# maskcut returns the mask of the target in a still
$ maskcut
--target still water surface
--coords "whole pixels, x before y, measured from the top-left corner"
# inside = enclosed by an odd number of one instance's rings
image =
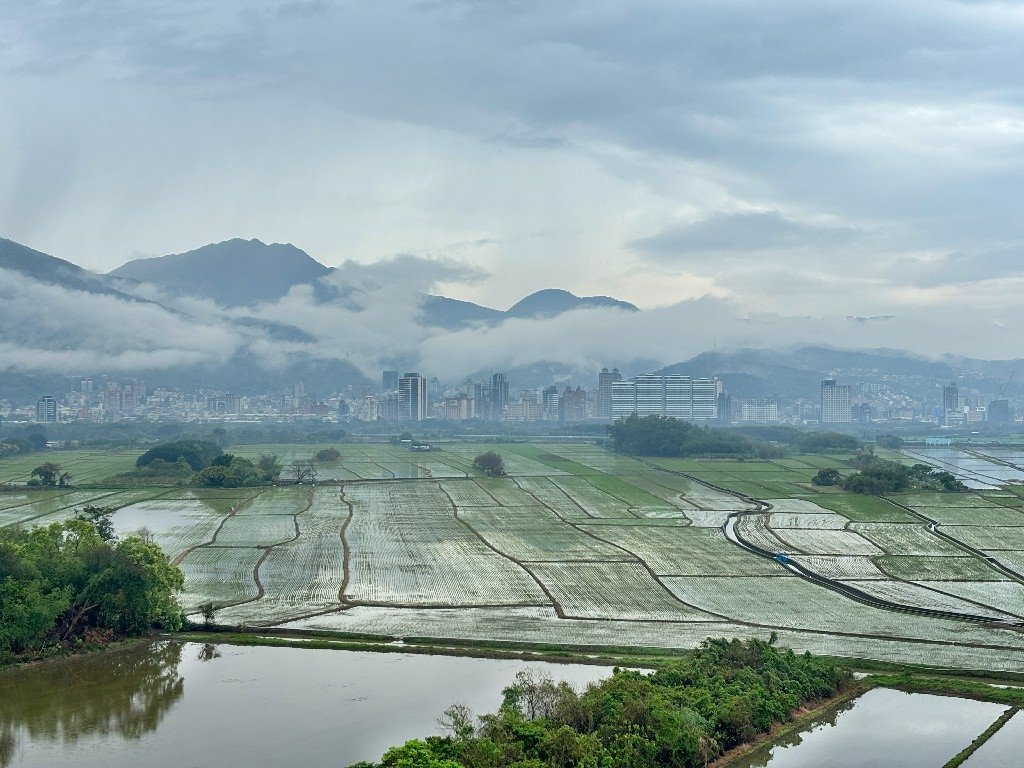
[[[186,768],[215,765],[219,768],[253,768],[260,766],[343,767],[360,760],[377,760],[388,747],[438,732],[437,717],[450,703],[465,703],[478,715],[498,708],[502,691],[522,668],[538,668],[579,688],[610,675],[607,667],[435,656],[308,649],[212,646],[190,643],[161,642],[154,645],[66,660],[0,673],[0,768],[36,766],[79,768]]]
[[[1024,762],[1024,717],[1018,712],[964,763],[964,768],[1019,768]]]
[[[888,689],[873,689],[854,701],[834,710],[804,730],[789,736],[774,745],[756,751],[734,768],[864,768],[868,766],[884,766],[888,768],[939,768],[968,745],[1006,710],[1006,706],[964,699],[907,693]]]

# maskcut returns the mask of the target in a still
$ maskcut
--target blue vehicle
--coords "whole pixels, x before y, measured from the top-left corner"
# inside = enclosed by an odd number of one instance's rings
[[[782,564],[790,564],[791,562],[790,556],[784,552],[780,552],[775,555],[774,559]]]

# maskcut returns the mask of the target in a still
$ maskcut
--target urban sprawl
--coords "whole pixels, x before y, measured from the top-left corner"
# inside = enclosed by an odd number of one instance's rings
[[[596,387],[589,389],[564,383],[516,391],[504,372],[450,386],[416,372],[383,371],[380,386],[348,386],[342,391],[323,395],[307,391],[300,381],[287,390],[255,395],[212,390],[148,389],[144,380],[80,379],[69,393],[41,396],[33,408],[15,408],[0,400],[0,415],[9,420],[47,423],[80,421],[105,422],[135,419],[200,421],[279,422],[313,419],[328,422],[505,422],[509,423],[542,422],[569,424],[605,421],[635,415],[652,415],[719,424],[915,424],[962,429],[986,423],[1009,424],[1016,420],[1011,402],[1001,393],[986,393],[951,382],[935,382],[933,398],[915,398],[894,390],[822,379],[817,397],[784,400],[774,395],[740,398],[730,395],[720,378],[653,374],[625,377],[616,369],[603,368],[596,376]]]

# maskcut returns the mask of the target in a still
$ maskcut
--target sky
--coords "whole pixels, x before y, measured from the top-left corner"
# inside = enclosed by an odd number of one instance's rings
[[[830,339],[941,352],[1023,357],[1024,205],[1024,3],[929,0],[633,2],[432,1],[143,2],[0,2],[0,235],[95,270],[108,271],[130,259],[179,252],[234,237],[294,243],[328,266],[388,264],[401,255],[438,268],[429,289],[502,309],[541,287],[615,296],[650,310],[666,330],[699,316],[698,307],[713,307],[725,341]],[[772,317],[778,332],[744,334],[755,317]],[[526,341],[505,328],[508,345]]]

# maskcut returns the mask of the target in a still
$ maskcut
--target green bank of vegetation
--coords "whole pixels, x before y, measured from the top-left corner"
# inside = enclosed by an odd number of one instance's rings
[[[822,468],[812,479],[813,485],[828,486],[840,485],[844,490],[854,493],[874,495],[912,491],[949,492],[963,492],[969,489],[952,474],[920,463],[908,466],[901,463],[877,457],[873,453],[862,451],[855,455],[851,462],[856,471],[844,477],[837,468]]]
[[[698,650],[649,674],[619,669],[608,679],[579,693],[546,677],[521,673],[506,691],[499,711],[476,718],[463,706],[449,707],[442,720],[449,735],[410,741],[386,752],[379,768],[475,768],[485,766],[516,766],[520,768],[565,768],[609,766],[692,768],[701,765],[789,720],[800,707],[834,697],[856,685],[849,671],[834,662],[777,648],[761,640],[707,640]]]
[[[163,484],[189,484],[202,487],[237,488],[272,484],[278,480],[284,467],[276,455],[264,454],[254,460],[231,454],[225,453],[217,443],[200,440],[181,440],[161,444],[149,449],[137,459],[135,468],[112,479],[119,484],[136,485]]]
[[[115,639],[142,635],[155,628],[178,630],[182,624],[182,611],[175,594],[183,588],[183,576],[157,545],[134,535],[115,541],[103,510],[95,510],[94,520],[80,519],[38,527],[28,531],[15,527],[0,528],[0,664],[107,643]]]
[[[742,429],[727,429],[702,426],[668,417],[652,416],[640,417],[635,414],[607,426],[608,444],[613,450],[631,455],[640,456],[687,458],[696,457],[713,457],[747,459],[782,457],[790,453],[847,453],[856,450],[860,444],[855,437],[835,432],[808,432],[789,427],[765,427]]]

